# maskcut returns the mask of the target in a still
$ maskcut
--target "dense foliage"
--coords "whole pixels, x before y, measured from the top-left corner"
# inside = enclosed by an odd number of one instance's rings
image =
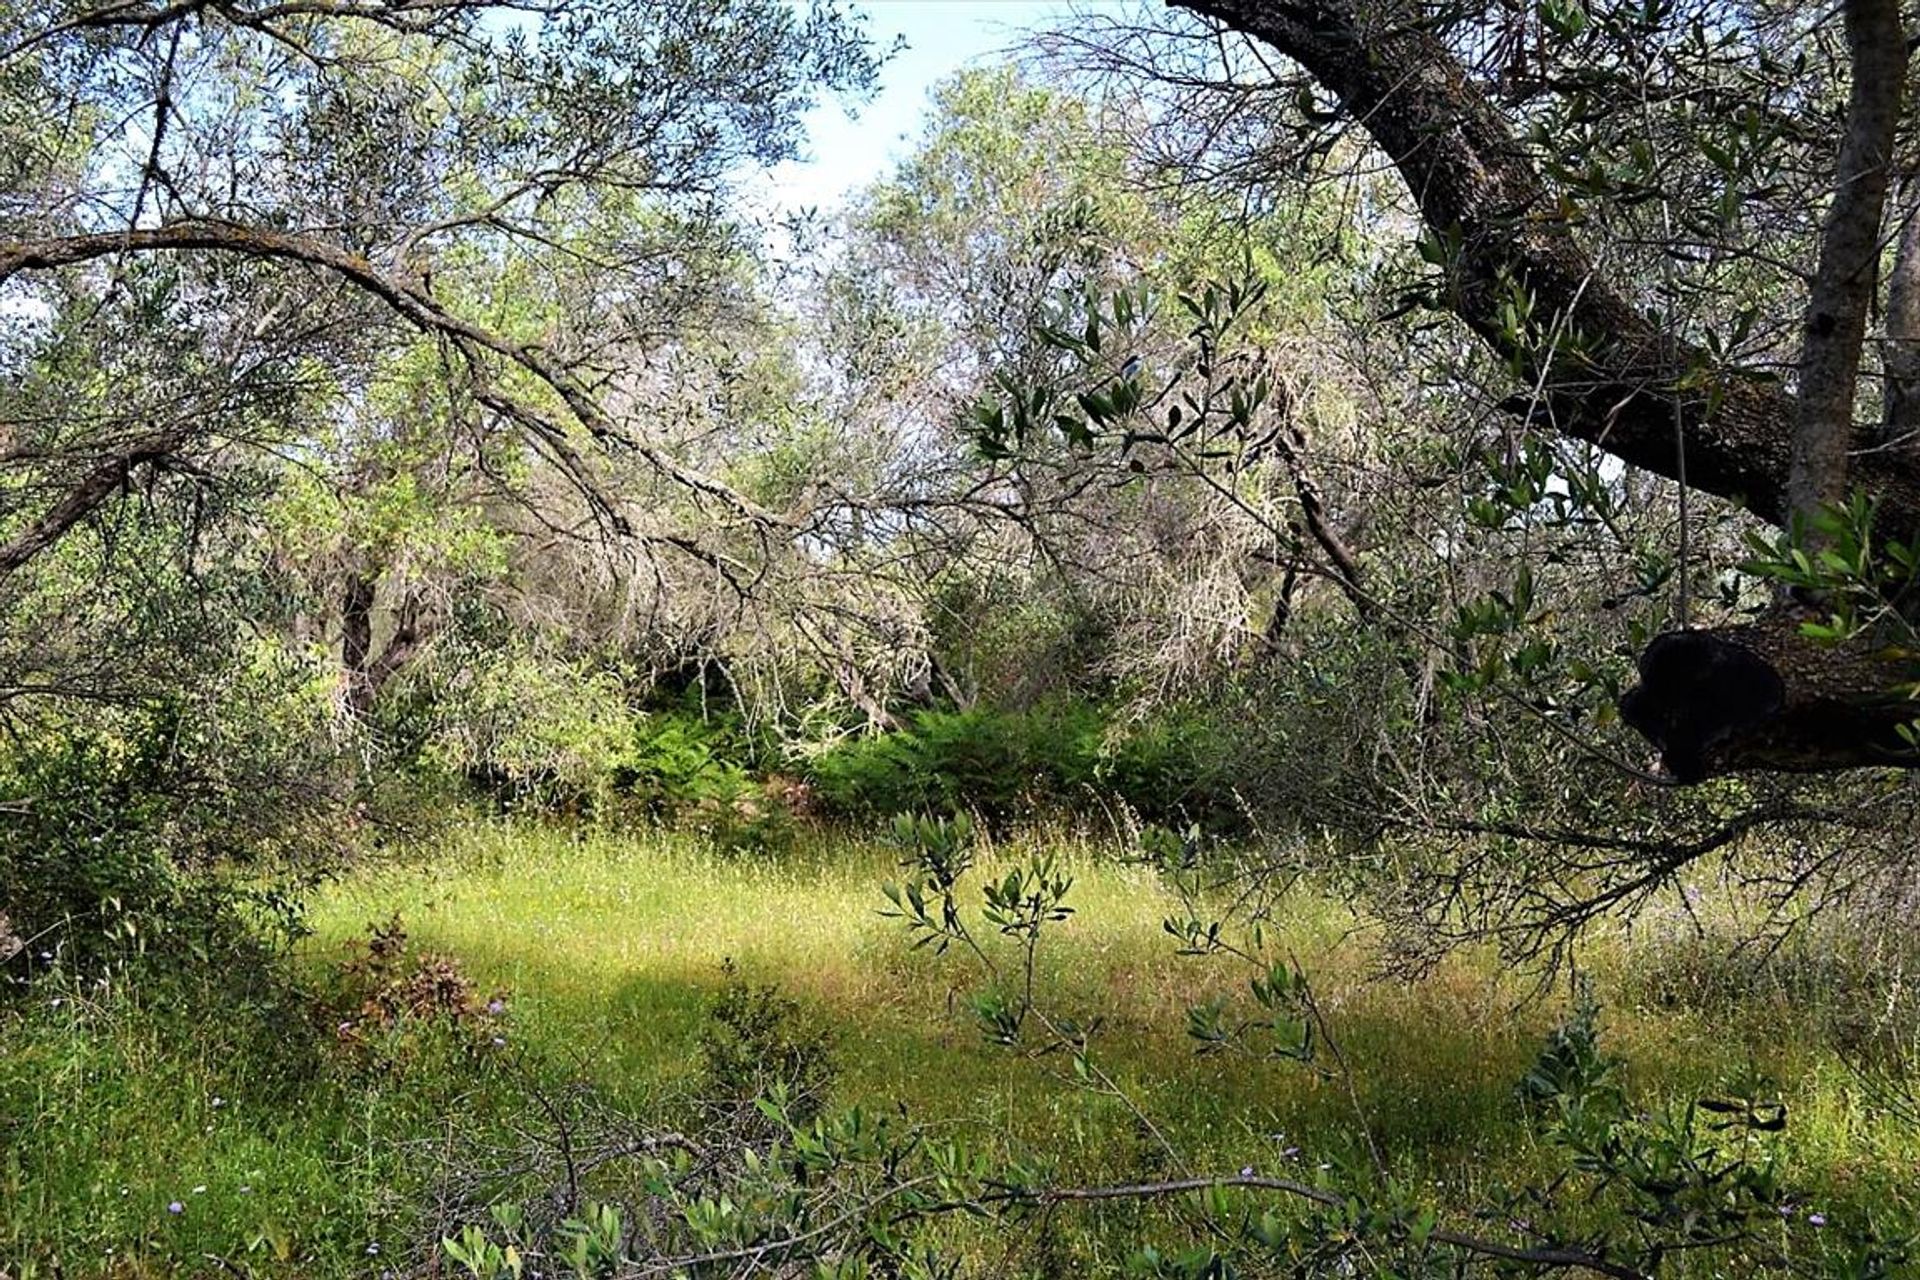
[[[390,1082],[409,1142],[479,1082],[436,1173],[365,1219],[410,1232],[418,1265],[518,1277],[531,1260],[588,1274],[950,1274],[959,1216],[1017,1233],[1085,1203],[1174,1206],[1091,1232],[1084,1252],[1032,1264],[1161,1275],[1549,1272],[1728,1274],[1892,1275],[1911,1263],[1911,1196],[1830,1226],[1792,1180],[1777,1093],[1724,1073],[1643,1104],[1583,994],[1508,1102],[1547,1165],[1436,1195],[1380,1148],[1315,973],[1274,941],[1300,886],[1336,897],[1396,976],[1445,975],[1483,943],[1546,991],[1625,930],[1680,916],[1772,957],[1811,937],[1838,956],[1793,997],[1817,1005],[1845,967],[1884,1012],[1835,1034],[1881,1112],[1912,1120],[1915,1027],[1895,934],[1913,902],[1920,678],[1920,150],[1900,5],[1551,0],[1536,4],[1204,0],[1065,18],[1014,59],[942,81],[907,156],[828,215],[767,219],[750,198],[760,173],[802,152],[804,114],[826,94],[857,104],[887,68],[859,13],[832,0],[379,0],[277,4],[62,1],[0,12],[0,1097],[2,1193],[45,1175],[66,1147],[25,1128],[33,1075],[5,1049],[117,1087],[185,1051],[168,1004],[233,1005],[211,1030],[259,1095],[374,1115]],[[974,966],[941,989],[1001,1050],[1063,1071],[1140,1150],[1112,1179],[1069,1176],[998,1132],[982,1151],[887,1108],[830,1106],[850,1071],[804,1002],[730,965],[702,1016],[697,1077],[629,1112],[519,1046],[511,997],[389,919],[345,960],[296,949],[315,888],[493,821],[550,823],[557,841],[672,829],[732,868],[807,868],[823,841],[890,840],[908,946]],[[1161,926],[1176,953],[1246,970],[1172,1015],[1201,1056],[1290,1063],[1352,1102],[1350,1141],[1310,1177],[1190,1163],[1106,1054],[1104,1011],[1056,1004],[1045,951],[1076,917],[1070,870],[1020,843],[1034,829],[1092,841],[1175,904]],[[74,1274],[78,1235],[125,1215],[95,1205],[51,1245],[7,1219],[25,1274]],[[276,1220],[244,1247],[288,1269],[356,1247],[334,1222],[302,1254]],[[502,1129],[538,1113],[519,1181],[480,1168]],[[195,1267],[151,1237],[129,1242],[132,1273]],[[645,896],[645,870],[602,892]]]

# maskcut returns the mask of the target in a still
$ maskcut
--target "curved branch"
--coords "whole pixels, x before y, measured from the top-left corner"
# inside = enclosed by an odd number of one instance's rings
[[[1379,610],[1365,588],[1364,571],[1358,555],[1334,524],[1318,484],[1305,465],[1309,444],[1290,390],[1281,382],[1278,387],[1280,421],[1274,432],[1272,444],[1275,452],[1287,469],[1309,533],[1329,559],[1335,579],[1363,622],[1372,623],[1378,619]]]
[[[1059,1204],[1151,1199],[1219,1188],[1282,1192],[1328,1207],[1344,1207],[1349,1198],[1334,1191],[1290,1179],[1245,1173],[1103,1186],[1038,1188],[1003,1187],[969,1199],[906,1206],[893,1215],[896,1223],[953,1212],[977,1212],[986,1206],[1029,1206],[1046,1208]],[[917,1177],[889,1188],[818,1226],[784,1238],[700,1254],[651,1260],[626,1274],[640,1276],[730,1262],[759,1262],[811,1256],[813,1250],[867,1214],[928,1184],[932,1179]],[[1445,1228],[1435,1228],[1427,1237],[1431,1242],[1481,1256],[1538,1268],[1580,1270],[1617,1280],[1652,1280],[1646,1272],[1586,1251],[1553,1246],[1534,1247],[1514,1245]]]
[[[180,426],[154,434],[101,459],[55,504],[15,537],[0,546],[0,583],[52,545],[104,503],[140,466],[160,461],[178,449],[193,435],[193,427]]]
[[[225,0],[166,0],[151,5],[143,0],[115,0],[32,33],[0,53],[0,64],[66,33],[85,30],[131,29],[146,33],[211,10],[233,26],[272,32],[274,22],[302,18],[357,19],[372,22],[405,34],[427,33],[463,15],[494,9],[544,12],[544,6],[532,0],[290,0],[252,7]]]
[[[1436,34],[1409,16],[1410,6],[1382,0],[1169,0],[1182,7],[1287,54],[1333,95],[1396,165],[1428,228],[1460,246],[1448,305],[1489,345],[1543,386],[1544,415],[1554,430],[1589,442],[1636,467],[1679,481],[1674,439],[1676,403],[1684,436],[1687,485],[1741,503],[1776,525],[1787,522],[1797,400],[1777,383],[1727,372],[1705,351],[1654,325],[1614,283],[1600,276],[1537,170],[1490,98]],[[1854,459],[1854,482],[1883,497],[1893,533],[1920,530],[1920,470],[1911,459],[1881,452]],[[1501,301],[1515,285],[1531,293],[1538,315],[1563,322],[1571,344],[1522,344],[1501,320]]]
[[[611,451],[635,455],[664,477],[698,495],[717,500],[751,523],[763,526],[788,524],[723,482],[689,468],[660,449],[631,438],[606,414],[587,387],[539,347],[516,342],[452,313],[421,288],[383,270],[361,255],[311,235],[276,231],[211,220],[190,220],[149,228],[23,241],[0,246],[0,286],[20,272],[61,268],[124,253],[201,250],[234,253],[262,259],[295,262],[324,269],[378,299],[423,331],[438,333],[512,362],[551,389],[595,441]]]

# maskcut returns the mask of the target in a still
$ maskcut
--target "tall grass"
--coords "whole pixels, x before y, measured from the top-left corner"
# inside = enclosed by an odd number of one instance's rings
[[[1027,1059],[986,1043],[963,1009],[978,976],[958,959],[909,950],[877,887],[895,868],[883,845],[824,841],[783,858],[727,856],[686,837],[474,824],[404,861],[358,871],[317,894],[297,967],[314,979],[339,965],[351,939],[398,912],[417,948],[453,955],[481,986],[509,992],[508,1045],[489,1059],[427,1054],[396,1070],[354,1070],[332,1060],[297,1008],[232,1005],[218,984],[44,995],[0,1025],[0,1263],[14,1275],[189,1275],[212,1269],[285,1276],[376,1275],[385,1260],[431,1245],[431,1171],[449,1116],[509,1125],[532,1089],[575,1078],[643,1115],[695,1085],[699,1036],[729,960],[750,980],[775,982],[836,1039],[836,1102],[895,1107],[1009,1153],[1041,1153],[1065,1178],[1106,1179],[1165,1164],[1130,1107],[1080,1088],[1062,1061]],[[1391,1166],[1462,1207],[1545,1168],[1511,1092],[1557,1011],[1487,957],[1463,953],[1417,984],[1376,979],[1377,952],[1342,906],[1303,891],[1282,902],[1276,932],[1312,977],[1352,1075],[1350,1081],[1288,1063],[1194,1053],[1184,1009],[1244,977],[1209,960],[1177,957],[1161,923],[1176,905],[1156,876],[1074,837],[1051,832],[1000,846],[1000,858],[1042,841],[1073,871],[1075,914],[1043,949],[1038,979],[1050,1004],[1105,1019],[1094,1052],[1192,1171],[1301,1167],[1362,1158],[1355,1102]],[[1789,981],[1731,999],[1712,942],[1644,931],[1609,939],[1593,957],[1612,1050],[1629,1058],[1634,1085],[1649,1105],[1684,1101],[1734,1081],[1769,1076],[1789,1106],[1792,1173],[1839,1213],[1905,1197],[1920,1138],[1844,1058],[1833,1013]],[[1132,1221],[1111,1214],[1062,1235],[1072,1266],[1098,1268],[1117,1259]],[[1886,1062],[1881,1087],[1914,1079],[1902,1058]]]

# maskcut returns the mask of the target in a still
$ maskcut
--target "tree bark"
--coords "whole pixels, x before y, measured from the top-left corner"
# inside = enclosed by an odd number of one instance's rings
[[[1920,172],[1909,173],[1902,184],[1903,216],[1901,230],[1889,276],[1882,356],[1884,381],[1882,425],[1874,444],[1876,451],[1914,456],[1920,453]]]
[[[1776,525],[1788,523],[1797,399],[1777,383],[1721,370],[1707,352],[1656,326],[1596,269],[1494,103],[1461,62],[1402,4],[1378,0],[1170,0],[1287,54],[1335,97],[1396,165],[1427,226],[1460,246],[1449,305],[1478,335],[1543,386],[1542,414],[1556,431],[1591,443],[1632,465],[1677,481],[1676,404],[1685,446],[1685,483],[1736,502]],[[1880,497],[1884,531],[1902,536],[1920,532],[1920,466],[1902,455],[1869,454],[1855,460],[1853,481]],[[1573,344],[1515,344],[1499,313],[1510,280],[1531,293],[1539,316],[1563,318]]]
[[[1278,412],[1281,420],[1273,436],[1273,449],[1288,470],[1308,531],[1331,563],[1333,576],[1363,622],[1372,623],[1378,619],[1378,605],[1365,589],[1363,568],[1356,552],[1334,524],[1318,485],[1307,467],[1309,444],[1290,392],[1280,386]]]
[[[378,658],[368,667],[368,683],[375,697],[397,675],[418,656],[423,647],[425,638],[422,631],[416,602],[409,600],[401,606],[396,615],[394,629]]]
[[[1878,499],[1881,537],[1920,536],[1920,451],[1885,449],[1848,457],[1861,331],[1873,283],[1891,133],[1906,63],[1905,41],[1893,0],[1848,0],[1847,16],[1856,65],[1851,123],[1840,161],[1838,196],[1826,226],[1818,283],[1809,298],[1809,348],[1801,370],[1813,383],[1807,403],[1777,383],[1721,370],[1708,353],[1654,324],[1597,270],[1486,90],[1402,0],[1169,0],[1281,51],[1336,97],[1396,166],[1429,229],[1457,247],[1448,305],[1473,331],[1541,388],[1545,404],[1526,407],[1554,430],[1591,443],[1633,466],[1743,504],[1773,524],[1788,525],[1796,509],[1842,497],[1849,482]],[[1870,636],[1836,648],[1807,640],[1792,609],[1747,626],[1662,635],[1641,655],[1642,684],[1621,699],[1623,717],[1658,747],[1667,770],[1685,783],[1743,768],[1821,771],[1872,765],[1920,766],[1905,736],[1920,707],[1909,694],[1920,665]],[[1513,333],[1499,312],[1512,283],[1529,292],[1538,314],[1560,324],[1570,344],[1533,342]]]
[[[1822,507],[1844,503],[1848,492],[1848,451],[1852,441],[1860,356],[1868,308],[1877,284],[1882,220],[1907,57],[1898,0],[1847,0],[1844,11],[1852,73],[1847,126],[1837,165],[1835,193],[1823,229],[1819,260],[1808,302],[1798,378],[1798,399],[1788,497],[1793,515],[1807,520],[1808,538],[1818,540],[1811,519]]]
[[[364,718],[372,708],[374,695],[368,672],[372,648],[373,612],[378,586],[373,574],[356,569],[347,575],[343,588],[341,610],[341,665],[345,680],[347,706],[355,716]]]

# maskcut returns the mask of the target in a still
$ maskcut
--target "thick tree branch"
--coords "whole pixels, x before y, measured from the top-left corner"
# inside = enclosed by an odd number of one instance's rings
[[[1543,387],[1550,424],[1647,471],[1679,480],[1674,437],[1676,402],[1684,435],[1688,485],[1741,503],[1775,524],[1788,521],[1796,398],[1774,383],[1721,372],[1707,353],[1654,325],[1622,292],[1600,276],[1513,133],[1466,67],[1403,5],[1384,0],[1169,0],[1287,54],[1336,97],[1396,165],[1427,226],[1460,247],[1449,305],[1476,333]],[[1909,458],[1880,452],[1856,459],[1853,481],[1880,496],[1889,531],[1920,530],[1920,472]],[[1542,321],[1558,324],[1571,341],[1519,343],[1501,319],[1500,304],[1511,284],[1527,290]]]
[[[8,542],[0,545],[0,583],[57,541],[109,499],[139,467],[162,460],[183,446],[193,435],[192,427],[180,426],[151,435],[100,460],[49,509]]]
[[[1856,64],[1851,117],[1809,312],[1806,403],[1777,385],[1724,372],[1707,353],[1654,324],[1596,268],[1488,93],[1420,17],[1420,6],[1392,0],[1169,0],[1289,55],[1338,100],[1397,166],[1428,228],[1457,249],[1448,304],[1478,335],[1542,389],[1531,416],[1645,470],[1739,502],[1770,521],[1786,525],[1795,510],[1842,497],[1849,484],[1875,495],[1881,536],[1920,536],[1920,452],[1889,448],[1848,457],[1860,338],[1874,279],[1890,149],[1907,53],[1894,0],[1848,0],[1847,17]],[[1914,664],[1867,640],[1837,649],[1806,639],[1791,611],[1748,627],[1662,636],[1641,658],[1642,684],[1622,701],[1623,716],[1659,748],[1668,771],[1684,782],[1738,769],[1832,770],[1871,765],[1920,766],[1905,734],[1914,717]],[[1501,302],[1517,284],[1549,329],[1518,335],[1501,315]],[[1675,445],[1676,423],[1684,446],[1684,477]]]
[[[168,0],[162,3],[147,3],[143,0],[117,0],[41,29],[0,52],[0,64],[61,35],[75,31],[125,29],[147,32],[211,11],[233,26],[269,30],[278,22],[301,18],[356,19],[372,22],[406,34],[427,34],[459,18],[491,9],[542,12],[546,6],[535,0],[296,0],[253,6],[235,3],[230,0]]]
[[[1280,422],[1273,435],[1273,449],[1288,470],[1308,531],[1332,564],[1333,575],[1362,621],[1373,622],[1379,613],[1375,602],[1365,589],[1364,571],[1357,554],[1334,524],[1318,485],[1305,463],[1309,445],[1290,391],[1281,383],[1278,388]]]
[[[1818,642],[1803,635],[1795,611],[1784,609],[1748,625],[1707,630],[1672,632],[1656,638],[1639,659],[1641,682],[1621,699],[1622,718],[1661,750],[1662,763],[1676,779],[1685,783],[1747,768],[1813,772],[1872,766],[1917,767],[1920,758],[1908,736],[1920,715],[1914,695],[1920,667],[1902,646],[1884,644],[1868,633],[1841,644]]]

